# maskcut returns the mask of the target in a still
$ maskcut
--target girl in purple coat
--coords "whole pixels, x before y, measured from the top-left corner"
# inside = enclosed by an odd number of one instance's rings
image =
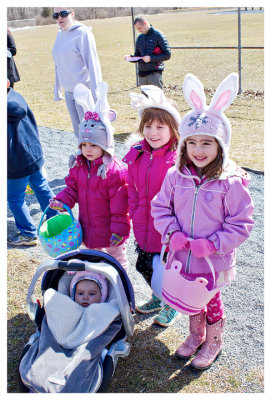
[[[189,281],[190,289],[193,281],[195,289],[193,300],[199,295],[199,287],[196,283],[204,281],[208,292],[212,290],[211,299],[200,312],[190,313],[190,334],[177,350],[176,355],[182,359],[188,359],[201,348],[191,363],[194,368],[203,369],[209,368],[221,352],[223,345],[223,333],[225,322],[223,304],[220,293],[220,288],[231,282],[235,276],[235,262],[236,248],[248,238],[253,226],[253,204],[247,188],[250,178],[247,173],[228,158],[228,154],[231,135],[231,125],[222,111],[231,104],[236,96],[238,87],[238,75],[232,73],[218,87],[209,107],[205,106],[205,96],[202,84],[194,75],[188,74],[184,79],[183,92],[186,99],[193,108],[183,119],[180,125],[180,140],[176,165],[168,171],[161,189],[152,202],[152,214],[155,226],[162,236],[163,243],[170,246],[168,257],[169,262],[164,271],[164,286],[166,277],[170,273],[172,280],[171,288],[167,287],[167,293],[178,307],[181,303],[182,295],[178,288],[178,282]],[[174,300],[171,296],[174,290],[175,295]]]
[[[161,235],[154,227],[150,204],[152,199],[160,189],[164,178],[168,169],[175,163],[176,157],[176,150],[179,137],[178,128],[181,118],[179,113],[175,107],[166,99],[161,89],[155,86],[150,85],[148,86],[141,86],[142,95],[131,94],[132,102],[132,106],[137,109],[141,120],[139,128],[139,133],[145,138],[133,146],[123,160],[128,164],[128,179],[129,213],[133,223],[133,229],[136,241],[136,247],[138,254],[136,266],[137,271],[142,275],[150,287],[155,256],[161,252]],[[155,323],[165,327],[173,323],[176,317],[177,312],[152,294],[151,299],[146,302],[139,303],[136,307],[137,311],[144,313],[148,313],[156,311],[161,311],[154,320]]]
[[[87,248],[105,251],[118,260],[126,270],[128,266],[125,243],[130,231],[130,220],[128,214],[128,195],[126,179],[127,175],[127,167],[114,156],[114,142],[111,121],[115,119],[116,114],[113,110],[109,110],[109,106],[107,102],[107,84],[103,82],[98,85],[96,92],[98,103],[94,103],[90,90],[83,84],[76,85],[74,92],[75,99],[83,107],[85,114],[84,118],[79,127],[79,138],[78,143],[81,154],[77,155],[74,164],[65,180],[66,188],[56,195],[50,202],[51,208],[63,211],[63,203],[73,208],[76,202],[79,206],[79,218],[83,231],[83,242]]]

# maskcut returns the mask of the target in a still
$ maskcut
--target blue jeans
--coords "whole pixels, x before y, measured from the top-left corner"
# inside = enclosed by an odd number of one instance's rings
[[[34,192],[43,212],[48,205],[50,199],[54,197],[54,193],[50,187],[47,179],[43,176],[42,169],[41,169],[32,174],[18,179],[7,179],[7,189],[8,205],[14,217],[16,226],[23,236],[33,237],[37,236],[37,231],[25,201],[25,192],[28,182],[34,191]],[[58,212],[49,208],[46,214],[47,218],[50,218],[58,214]]]
[[[84,116],[84,112],[83,107],[76,103],[75,99],[74,98],[73,92],[65,92],[65,99],[67,108],[70,115],[71,120],[73,127],[74,133],[78,140],[79,134],[79,125],[82,121]]]

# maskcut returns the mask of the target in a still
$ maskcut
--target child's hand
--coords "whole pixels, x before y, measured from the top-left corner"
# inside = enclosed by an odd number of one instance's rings
[[[217,250],[212,242],[207,239],[196,239],[190,241],[190,248],[193,254],[194,255],[199,258],[209,256],[209,255],[214,253],[218,251]]]
[[[171,234],[169,242],[170,246],[171,249],[176,251],[180,250],[184,250],[185,248],[189,248],[189,243],[188,236],[182,232],[178,231],[176,231]]]
[[[60,201],[55,199],[51,199],[49,203],[49,207],[52,209],[60,211],[64,211],[63,203]]]
[[[120,244],[122,243],[120,242],[122,242],[124,238],[121,236],[115,233],[113,233],[110,239],[110,247],[116,246]]]

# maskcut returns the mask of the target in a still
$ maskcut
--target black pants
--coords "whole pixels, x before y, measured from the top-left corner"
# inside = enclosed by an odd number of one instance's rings
[[[160,254],[158,253],[147,253],[138,247],[137,247],[136,251],[139,253],[138,256],[136,264],[136,269],[143,277],[150,287],[151,287],[151,280],[153,272],[152,262],[155,254]]]

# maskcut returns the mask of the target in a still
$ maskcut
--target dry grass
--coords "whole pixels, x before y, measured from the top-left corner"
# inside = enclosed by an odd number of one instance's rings
[[[57,31],[55,24],[27,30],[13,31],[18,50],[16,61],[22,79],[15,88],[24,95],[33,111],[39,125],[71,131],[72,127],[64,101],[53,102],[54,68],[51,52]],[[130,133],[136,129],[138,122],[136,113],[130,108],[129,91],[139,91],[135,87],[135,66],[124,61],[122,55],[133,53],[131,17],[115,18],[91,21],[102,68],[103,77],[109,84],[109,98],[110,106],[118,111],[118,118],[114,124],[116,133]],[[231,157],[241,165],[260,170],[264,168],[263,156],[264,152],[263,94],[256,93],[259,87],[263,88],[263,51],[244,52],[244,68],[243,87],[246,92],[238,97],[234,103],[226,112],[233,126],[233,140],[231,150]],[[185,73],[192,72],[201,79],[208,91],[213,91],[222,79],[229,73],[237,69],[237,57],[236,50],[215,50],[185,50],[179,51],[175,50],[170,61],[166,62],[166,69],[164,75],[165,91],[169,98],[174,99],[182,114],[188,110],[188,106],[183,97],[181,87]],[[209,16],[197,14],[190,15],[174,13],[167,16],[160,15],[150,16],[150,22],[168,34],[171,45],[181,42],[182,45],[221,45],[236,45],[237,32],[236,15],[212,15],[212,21],[216,31],[211,36],[213,42],[207,41],[210,37]],[[263,16],[251,14],[243,17],[242,29],[245,40],[244,45],[251,45],[260,39],[260,46],[263,41]]]

